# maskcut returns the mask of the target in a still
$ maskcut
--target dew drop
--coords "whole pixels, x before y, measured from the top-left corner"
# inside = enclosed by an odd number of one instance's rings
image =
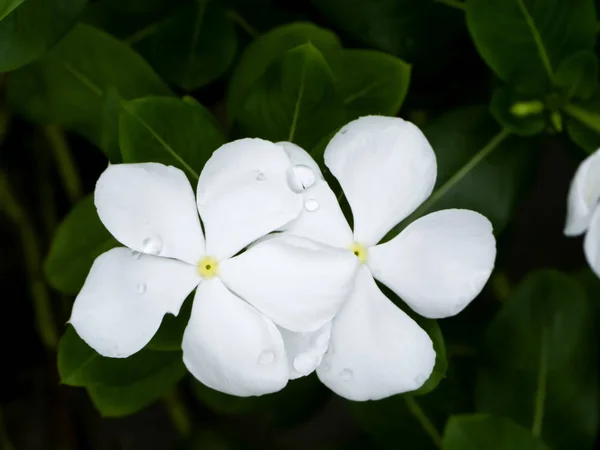
[[[302,353],[295,357],[293,362],[293,366],[295,370],[301,374],[306,375],[314,370],[318,363],[318,359],[316,356],[309,353]]]
[[[131,255],[134,260],[139,260],[141,256],[141,253],[137,251],[133,250],[132,249]]]
[[[291,189],[295,192],[299,193],[314,185],[316,181],[316,176],[312,169],[306,165],[298,164],[293,167],[288,173],[288,183]]]
[[[341,130],[340,134],[344,135],[345,134],[349,131],[347,130],[349,129],[345,128]]]
[[[344,381],[350,381],[353,377],[354,376],[353,372],[349,369],[343,369],[339,374],[340,378]]]
[[[258,170],[255,179],[258,181],[264,181],[266,179],[266,175],[262,172]]]
[[[322,363],[320,366],[320,370],[324,373],[326,373],[330,371],[331,369],[331,365],[328,363]]]
[[[136,289],[138,293],[140,295],[145,293],[147,288],[147,287],[145,283],[141,283],[139,284],[138,284]]]
[[[144,239],[142,243],[142,248],[143,252],[148,254],[155,255],[159,255],[162,250],[162,243],[160,239],[156,237],[149,237]]]
[[[318,202],[318,201],[313,198],[311,198],[306,201],[304,206],[305,208],[308,212],[312,212],[316,211],[319,207],[320,206]]]
[[[259,364],[269,364],[273,362],[275,358],[275,354],[271,351],[264,351],[259,355],[258,360]]]

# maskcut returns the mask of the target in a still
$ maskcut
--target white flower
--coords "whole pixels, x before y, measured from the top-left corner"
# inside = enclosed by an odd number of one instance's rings
[[[338,394],[352,400],[380,399],[394,394],[415,390],[422,386],[434,368],[435,354],[430,337],[409,316],[387,299],[374,281],[379,280],[405,301],[414,311],[428,318],[442,318],[457,314],[477,296],[489,278],[494,265],[496,250],[491,223],[479,213],[466,210],[447,210],[435,212],[418,219],[391,241],[377,245],[389,230],[413,212],[432,192],[436,176],[435,154],[426,138],[415,125],[397,118],[368,116],[349,123],[334,136],[325,151],[325,163],[339,182],[350,205],[354,220],[353,231],[345,220],[334,194],[321,176],[313,186],[304,191],[305,209],[298,219],[287,227],[287,232],[353,251],[362,264],[357,274],[352,294],[333,320],[330,347],[316,371],[321,381]],[[309,155],[297,146],[287,143],[284,147],[297,164],[301,162],[321,174]]]
[[[595,273],[600,277],[600,153],[600,149],[584,160],[578,168],[571,184],[568,196],[567,217],[564,233],[568,236],[577,236],[585,233],[584,244],[584,253],[589,264]]]
[[[331,320],[349,293],[358,264],[347,252],[303,238],[279,234],[256,243],[238,255],[240,251],[256,240],[297,218],[303,206],[302,195],[289,188],[310,184],[311,171],[305,167],[294,167],[281,146],[258,139],[244,139],[225,145],[215,152],[200,175],[197,192],[197,207],[191,187],[183,172],[175,168],[153,163],[112,165],[99,177],[95,192],[95,202],[100,219],[117,240],[127,247],[110,250],[97,258],[74,305],[70,322],[82,338],[100,354],[110,357],[126,357],[142,349],[157,331],[166,312],[177,315],[186,297],[196,288],[190,321],[185,331],[182,345],[185,365],[194,376],[211,388],[238,396],[260,395],[282,389],[290,378],[301,376],[287,364],[308,351],[316,354],[313,371],[326,349]],[[304,333],[312,335],[318,331],[323,335],[318,342],[305,342]],[[198,210],[204,225],[206,240],[198,216]]]

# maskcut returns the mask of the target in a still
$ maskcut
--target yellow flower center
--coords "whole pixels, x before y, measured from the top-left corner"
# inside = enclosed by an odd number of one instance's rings
[[[354,253],[359,260],[361,264],[363,264],[367,261],[368,257],[368,253],[367,248],[360,244],[355,242],[355,243],[350,246],[350,250]]]
[[[197,268],[199,273],[201,277],[207,279],[212,278],[218,274],[219,263],[215,257],[207,256],[198,263]]]

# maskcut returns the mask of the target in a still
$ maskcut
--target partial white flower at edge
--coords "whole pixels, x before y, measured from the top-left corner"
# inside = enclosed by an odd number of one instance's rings
[[[306,165],[320,175],[316,183],[304,191],[304,212],[287,227],[286,233],[310,238],[354,253],[361,264],[352,293],[333,320],[329,348],[317,370],[320,380],[337,394],[352,400],[372,400],[419,389],[430,376],[435,364],[435,353],[430,337],[410,317],[386,298],[377,285],[375,279],[386,285],[420,315],[430,318],[442,318],[456,315],[478,295],[489,278],[495,262],[496,246],[491,224],[484,216],[469,210],[445,210],[432,213],[415,221],[389,242],[378,244],[388,231],[412,213],[431,193],[435,183],[437,170],[435,155],[426,138],[416,126],[399,118],[368,116],[349,123],[335,135],[325,150],[325,163],[340,184],[352,210],[354,224],[353,231],[345,219],[334,194],[321,175],[317,165],[305,151],[290,143],[281,143],[295,163]]]
[[[127,357],[142,349],[157,331],[166,312],[177,315],[186,297],[195,289],[191,317],[185,330],[182,347],[184,361],[189,371],[200,381],[211,388],[237,396],[260,395],[281,390],[291,379],[311,373],[319,363],[327,347],[332,319],[350,292],[358,265],[356,258],[344,251],[303,238],[280,234],[258,242],[239,253],[258,239],[296,219],[303,208],[302,188],[315,182],[315,175],[305,166],[295,167],[281,146],[258,139],[244,139],[224,145],[214,153],[199,177],[196,203],[192,189],[184,173],[176,168],[154,163],[110,165],[98,180],[95,191],[95,203],[101,221],[116,239],[126,246],[110,250],[97,258],[74,304],[70,322],[84,341],[102,355],[109,357]],[[204,224],[205,240],[198,213]]]
[[[578,168],[572,181],[568,195],[566,223],[564,233],[568,236],[578,236],[585,233],[584,242],[584,252],[587,260],[593,271],[600,277],[600,148],[583,161]]]

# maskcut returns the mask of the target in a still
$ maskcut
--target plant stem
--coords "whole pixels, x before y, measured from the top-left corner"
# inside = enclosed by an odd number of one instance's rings
[[[188,411],[180,397],[176,387],[169,393],[163,397],[163,400],[167,411],[175,428],[181,437],[186,437],[190,434],[192,426]]]
[[[228,10],[227,15],[231,21],[235,23],[247,33],[252,39],[257,39],[261,34],[251,26],[237,11],[233,10]]]
[[[412,396],[407,395],[403,396],[403,397],[408,408],[411,413],[415,417],[422,427],[425,432],[429,435],[437,448],[442,448],[442,438],[436,428]]]
[[[20,233],[21,243],[23,251],[24,260],[30,283],[30,290],[34,302],[35,320],[42,344],[48,349],[55,350],[58,342],[58,333],[53,318],[50,295],[45,284],[42,273],[42,256],[41,245],[33,227],[32,222],[14,196],[4,175],[0,173],[0,208],[4,211]]]
[[[544,413],[547,378],[548,367],[547,342],[547,334],[545,330],[542,333],[540,344],[540,356],[538,376],[537,389],[534,402],[534,414],[532,424],[532,434],[536,437],[540,437],[542,429]]]
[[[441,3],[447,6],[465,11],[466,11],[466,6],[465,2],[457,0],[437,0],[438,3]]]
[[[61,128],[54,125],[47,125],[43,127],[44,133],[51,149],[52,149],[58,168],[63,187],[71,203],[75,203],[83,197],[83,192],[82,183],[80,178],[73,158],[68,145],[64,132]]]

